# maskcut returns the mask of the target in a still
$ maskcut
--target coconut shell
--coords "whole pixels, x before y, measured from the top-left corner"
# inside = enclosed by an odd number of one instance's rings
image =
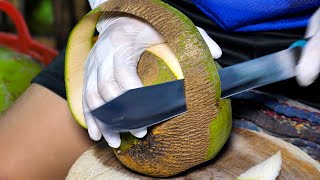
[[[231,128],[231,109],[229,100],[220,100],[220,83],[216,67],[208,47],[193,23],[187,17],[177,10],[166,4],[158,0],[110,0],[88,14],[83,21],[80,22],[72,33],[68,46],[67,52],[66,77],[68,102],[75,117],[81,119],[82,108],[81,97],[83,81],[83,77],[79,78],[77,73],[73,73],[84,65],[83,59],[89,53],[91,45],[89,33],[92,32],[92,25],[96,22],[103,11],[107,12],[111,12],[115,11],[130,14],[143,19],[152,24],[163,36],[177,58],[182,69],[185,83],[186,104],[188,111],[184,114],[150,128],[148,133],[144,139],[137,139],[128,134],[122,134],[121,137],[122,142],[120,148],[115,149],[115,153],[119,160],[126,166],[141,173],[153,176],[161,177],[174,175],[208,160],[214,157],[220,150],[230,134]],[[140,78],[145,76],[139,71]]]

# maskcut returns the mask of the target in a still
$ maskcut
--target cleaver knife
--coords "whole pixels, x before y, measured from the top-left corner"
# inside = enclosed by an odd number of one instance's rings
[[[106,126],[117,132],[126,132],[137,129],[151,126],[182,114],[187,111],[184,84],[184,80],[183,79],[150,86],[130,90],[116,98],[92,111],[93,116],[95,116],[97,120],[102,122]],[[225,98],[242,92],[262,86],[291,78],[295,76],[295,67],[300,57],[301,51],[305,43],[304,39],[294,43],[294,46],[284,50],[268,55],[227,67],[218,70],[221,84],[221,98]]]

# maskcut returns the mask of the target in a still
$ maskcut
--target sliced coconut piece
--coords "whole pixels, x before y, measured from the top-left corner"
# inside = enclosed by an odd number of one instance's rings
[[[281,169],[282,160],[280,151],[278,151],[278,152],[267,159],[261,163],[253,167],[252,167],[244,173],[240,175],[237,179],[238,180],[275,180],[279,174]]]

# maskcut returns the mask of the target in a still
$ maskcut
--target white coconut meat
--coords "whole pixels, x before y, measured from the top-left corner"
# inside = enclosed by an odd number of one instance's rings
[[[267,159],[261,163],[253,167],[252,167],[244,173],[240,175],[237,179],[240,180],[275,180],[279,174],[281,169],[282,161],[281,153],[279,150],[278,152]]]

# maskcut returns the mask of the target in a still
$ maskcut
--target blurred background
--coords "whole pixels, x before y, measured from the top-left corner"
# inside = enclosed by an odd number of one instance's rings
[[[51,47],[59,49],[63,48],[66,44],[67,39],[69,33],[78,20],[91,10],[87,0],[82,0],[7,0],[19,10],[23,16],[26,22],[31,34],[33,38]],[[0,31],[10,32],[14,32],[15,28],[13,25],[11,19],[2,12],[0,15]]]
[[[0,0],[0,115],[5,112],[24,91],[30,85],[30,81],[57,55],[58,51],[66,46],[68,37],[70,32],[75,25],[86,13],[90,11],[90,7],[87,0]]]

